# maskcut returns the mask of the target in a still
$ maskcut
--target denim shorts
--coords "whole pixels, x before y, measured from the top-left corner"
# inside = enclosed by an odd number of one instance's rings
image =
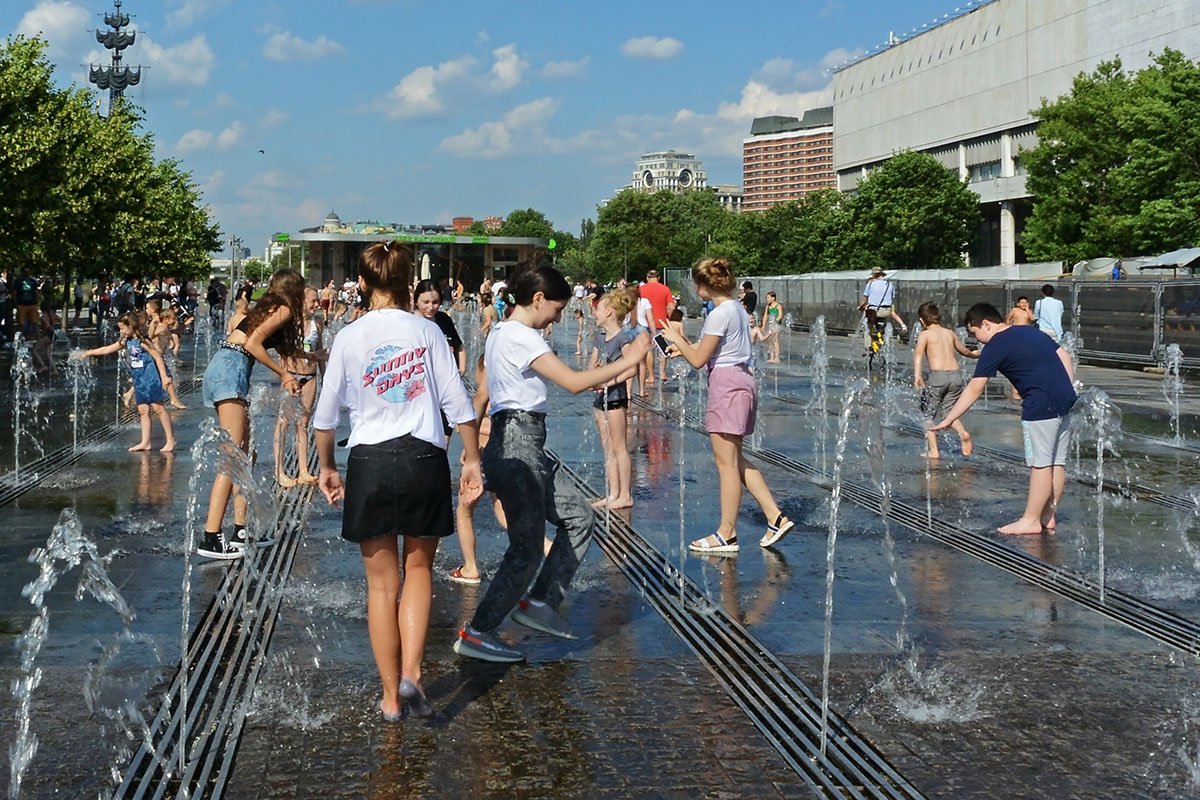
[[[409,535],[424,538],[441,538],[454,533],[450,467],[446,450],[409,434],[379,443],[355,445],[351,450],[347,461],[342,532],[342,538],[357,543],[381,536]]]
[[[204,374],[202,392],[203,401],[206,405],[215,407],[218,402],[232,400],[247,403],[249,396],[249,379],[253,358],[241,350],[228,347],[222,344],[210,359]]]

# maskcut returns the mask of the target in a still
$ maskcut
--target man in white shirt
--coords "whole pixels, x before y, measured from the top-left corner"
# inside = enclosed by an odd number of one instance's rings
[[[868,342],[878,323],[893,319],[897,322],[902,332],[907,332],[907,326],[894,307],[895,286],[886,278],[884,270],[880,267],[874,267],[871,272],[871,276],[865,285],[858,308],[865,314],[868,323],[867,330]]]
[[[1048,283],[1041,288],[1043,296],[1034,305],[1033,314],[1040,329],[1055,341],[1059,341],[1063,334],[1062,321],[1064,313],[1064,303],[1053,296],[1055,291],[1054,286]]]

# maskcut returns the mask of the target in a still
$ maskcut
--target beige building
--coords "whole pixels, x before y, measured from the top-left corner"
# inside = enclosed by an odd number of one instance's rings
[[[750,137],[743,140],[743,211],[762,211],[776,205],[797,201],[812,192],[836,187],[833,169],[833,107],[809,109],[801,119],[783,116],[771,116],[754,119]]]

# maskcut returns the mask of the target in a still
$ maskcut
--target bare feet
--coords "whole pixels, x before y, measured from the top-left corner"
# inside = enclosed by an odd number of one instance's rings
[[[166,443],[161,449],[161,452],[168,453],[166,452],[171,452],[175,449],[176,445],[176,441],[173,439],[169,439]]]
[[[634,505],[632,497],[623,498],[617,497],[619,498],[609,498],[608,500],[607,507],[614,510],[630,508]]]
[[[178,401],[174,401],[170,404],[172,408],[179,410],[186,410],[187,406],[183,404]]]
[[[973,442],[972,437],[968,434],[961,435],[962,451],[963,456],[969,456],[973,451]]]
[[[609,497],[602,497],[592,502],[592,508],[603,508],[609,505]]]
[[[297,480],[286,475],[278,474],[277,477],[277,481],[280,487],[286,489],[295,487],[297,484]]]
[[[1053,515],[1047,520],[1043,520],[1041,523],[1046,532],[1051,533],[1055,532],[1056,528],[1056,519]]]
[[[310,474],[301,474],[297,480],[297,484],[305,486],[318,485],[318,478]]]
[[[1043,533],[1043,527],[1040,521],[1032,521],[1021,518],[1014,522],[1004,526],[997,528],[999,533],[1009,535],[1035,535]]]
[[[940,451],[931,450],[919,453],[919,456],[927,458],[933,460],[940,460]]]
[[[128,452],[136,452],[147,451],[151,450],[151,444],[148,442],[141,442],[134,446],[128,448]]]

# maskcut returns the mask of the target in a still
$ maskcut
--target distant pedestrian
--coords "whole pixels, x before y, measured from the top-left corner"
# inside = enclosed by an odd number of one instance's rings
[[[1065,488],[1065,465],[1070,437],[1067,416],[1077,399],[1073,385],[1074,373],[1070,355],[1050,339],[1028,326],[1011,326],[1005,323],[998,310],[989,304],[981,303],[970,307],[964,318],[965,327],[984,347],[972,378],[959,399],[942,420],[929,428],[932,433],[947,428],[960,418],[985,391],[988,380],[999,372],[1011,381],[1022,398],[1021,422],[1024,440],[1026,465],[1030,468],[1029,488],[1025,510],[1015,522],[997,528],[1000,533],[1018,535],[1052,532],[1057,528],[1056,511]]]
[[[38,280],[26,269],[16,284],[15,292],[16,316],[16,328],[26,340],[33,340],[37,333],[40,312],[39,310],[41,294]]]
[[[1043,297],[1034,303],[1033,314],[1041,331],[1049,336],[1056,342],[1060,341],[1063,335],[1062,323],[1064,312],[1063,302],[1054,297],[1055,289],[1052,284],[1046,283],[1041,289]]]

